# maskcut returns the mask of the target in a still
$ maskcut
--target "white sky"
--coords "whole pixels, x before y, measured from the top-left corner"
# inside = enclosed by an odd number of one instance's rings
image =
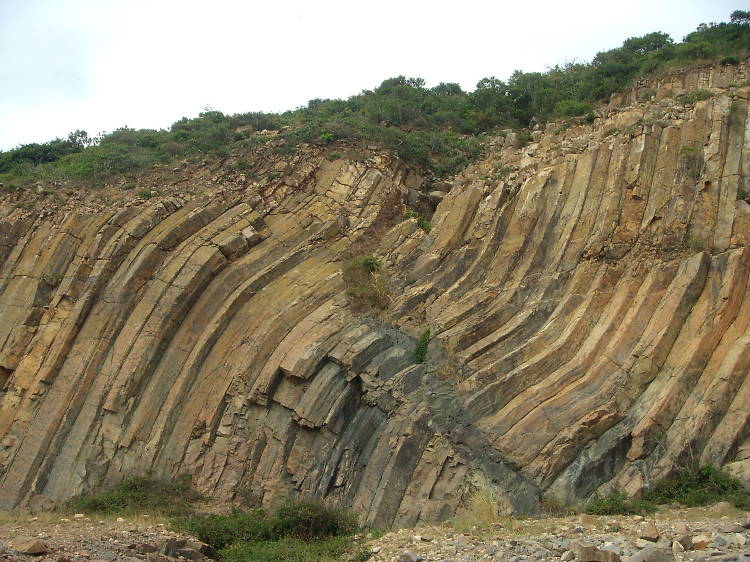
[[[441,82],[459,82],[465,90],[472,90],[480,78],[493,75],[506,80],[514,70],[537,71],[572,60],[589,61],[597,52],[619,46],[625,38],[662,30],[678,41],[702,22],[727,21],[732,10],[747,8],[738,0],[632,0],[624,4],[597,0],[564,1],[384,0],[363,2],[356,0],[235,0],[0,0],[0,151],[29,142],[45,142],[81,127],[93,135],[125,125],[136,128],[165,128],[183,116],[195,116],[207,105],[226,113],[287,110],[303,105],[311,98],[346,98],[396,75],[423,77],[429,87]]]

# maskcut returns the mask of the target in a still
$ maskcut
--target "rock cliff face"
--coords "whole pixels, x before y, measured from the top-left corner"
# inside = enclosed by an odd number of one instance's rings
[[[750,204],[749,88],[729,84],[747,79],[747,66],[739,65],[730,80],[701,82],[714,96],[686,107],[661,93],[650,103],[627,105],[627,94],[599,113],[593,125],[547,126],[525,148],[512,148],[512,137],[495,139],[487,157],[430,197],[439,202],[428,234],[412,219],[399,222],[404,203],[422,179],[378,153],[330,161],[316,149],[258,162],[268,176],[260,182],[205,177],[208,187],[186,196],[159,196],[121,209],[72,204],[37,214],[6,200],[0,208],[0,381],[0,508],[46,498],[59,501],[134,473],[170,477],[189,472],[198,488],[218,498],[269,503],[285,495],[314,495],[355,508],[371,525],[402,525],[448,517],[471,486],[489,483],[506,510],[533,512],[544,494],[571,503],[617,487],[635,493],[683,462],[750,463],[750,330]],[[341,263],[365,247],[382,260],[391,302],[386,311],[356,312],[348,301]],[[413,364],[415,337],[428,327],[433,335],[425,364]],[[695,81],[690,76],[664,79],[675,95]]]

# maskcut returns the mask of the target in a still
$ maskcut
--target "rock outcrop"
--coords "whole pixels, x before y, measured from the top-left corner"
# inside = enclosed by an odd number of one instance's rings
[[[487,482],[506,511],[535,512],[541,494],[571,503],[617,487],[634,494],[685,461],[723,465],[749,452],[750,358],[750,247],[750,129],[747,125],[750,88],[721,84],[711,98],[686,106],[662,95],[654,102],[602,109],[593,125],[547,126],[524,148],[496,138],[486,159],[454,179],[451,186],[431,187],[429,199],[438,204],[429,234],[414,219],[398,221],[418,179],[386,155],[328,161],[318,150],[268,160],[266,180],[205,189],[188,197],[162,195],[128,208],[31,213],[10,201],[0,206],[0,380],[0,507],[9,508],[43,496],[57,502],[134,473],[170,477],[189,472],[198,488],[220,499],[269,503],[286,495],[312,495],[355,508],[373,526],[404,525],[451,516],[467,489]],[[342,262],[365,246],[382,260],[391,302],[386,312],[360,313],[349,306]],[[429,327],[433,337],[425,364],[412,362],[416,337]],[[747,66],[740,66],[734,78],[746,81]]]

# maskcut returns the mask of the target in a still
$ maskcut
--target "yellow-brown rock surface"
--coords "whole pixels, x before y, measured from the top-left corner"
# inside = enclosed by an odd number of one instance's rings
[[[220,499],[269,502],[286,495],[314,495],[355,508],[372,525],[406,524],[449,516],[472,483],[489,480],[508,511],[535,511],[541,493],[572,503],[616,487],[635,493],[686,460],[720,465],[749,458],[750,412],[750,203],[749,89],[710,77],[697,85],[713,90],[712,98],[685,107],[661,92],[652,103],[619,106],[638,94],[628,93],[599,113],[594,124],[536,130],[533,143],[516,150],[497,138],[485,159],[458,176],[438,206],[428,234],[413,219],[397,222],[415,178],[388,156],[329,161],[313,149],[268,162],[268,180],[224,185],[215,177],[188,196],[170,192],[137,206],[67,204],[38,214],[7,200],[0,209],[0,507],[14,507],[41,495],[57,502],[132,474],[172,477],[189,472],[198,488]],[[355,314],[347,298],[341,262],[366,242],[384,263],[392,305],[386,312]],[[433,335],[426,364],[412,364],[415,337],[428,327]],[[663,83],[688,89],[696,80],[688,75]],[[746,79],[744,65],[732,77]]]

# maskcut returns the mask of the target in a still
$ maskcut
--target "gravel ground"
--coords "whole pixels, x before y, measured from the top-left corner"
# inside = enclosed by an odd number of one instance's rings
[[[51,513],[32,515],[19,512],[7,512],[0,515],[0,559],[11,560],[40,560],[62,562],[69,560],[105,560],[109,561],[166,560],[182,557],[189,559],[205,559],[204,554],[200,551],[203,545],[189,537],[170,531],[164,520],[147,516],[128,518],[92,518],[80,514],[62,515]]]
[[[597,516],[583,515],[555,518],[533,519],[505,518],[482,524],[475,521],[458,519],[451,524],[394,531],[369,541],[367,545],[375,562],[453,561],[458,562],[487,560],[520,562],[549,560],[614,562],[623,561],[750,561],[750,513],[737,510],[726,503],[706,508],[674,509],[660,511],[652,516]],[[62,515],[55,513],[32,514],[21,512],[0,513],[0,560],[42,560],[60,562],[79,560],[98,561],[170,560],[179,559],[202,560],[216,555],[191,537],[170,531],[166,520],[147,516],[123,518],[92,518],[80,514]]]
[[[428,527],[391,532],[369,543],[373,561],[466,561],[497,560],[518,562],[551,560],[616,562],[621,561],[655,561],[736,560],[750,562],[750,514],[735,509],[727,503],[707,508],[673,509],[658,512],[652,516],[598,516],[582,515],[562,518],[498,520],[488,525],[461,525]]]

